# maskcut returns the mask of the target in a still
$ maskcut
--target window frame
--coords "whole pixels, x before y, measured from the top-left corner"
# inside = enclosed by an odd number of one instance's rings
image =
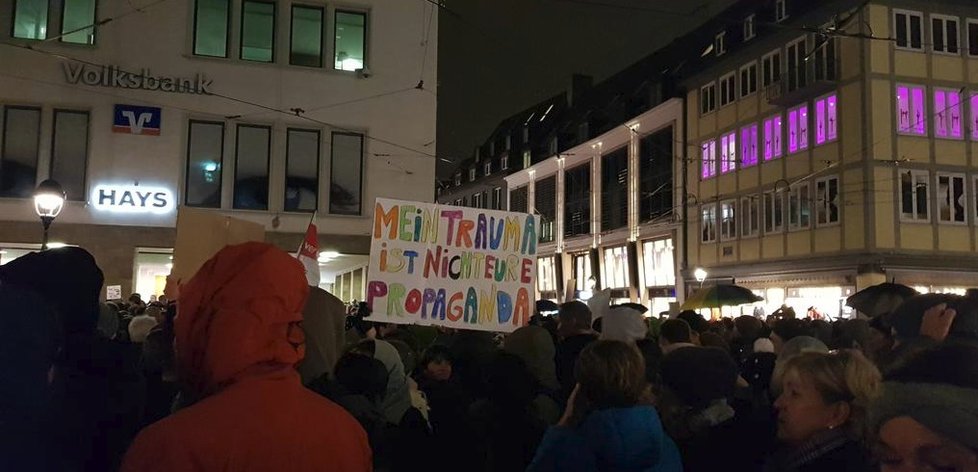
[[[723,242],[736,241],[738,234],[738,218],[737,199],[728,199],[719,202],[718,221],[718,235],[719,241]],[[730,209],[730,216],[727,218],[724,212],[725,207]],[[729,223],[724,222],[729,219]]]
[[[226,145],[228,129],[227,123],[223,121],[196,119],[192,118],[188,120],[187,134],[187,144],[185,150],[185,163],[183,183],[183,205],[196,208],[212,208],[219,209],[223,208],[224,200],[225,159]],[[219,195],[217,206],[211,206],[192,204],[187,200],[190,195],[188,181],[190,174],[192,137],[194,123],[217,125],[221,126],[221,145],[219,167],[222,172],[218,181]]]
[[[963,44],[966,56],[971,57],[978,57],[978,19],[974,18],[965,18],[964,25],[965,23],[965,29],[963,32],[963,36],[965,36],[966,40],[965,44]],[[975,28],[975,32],[972,35],[972,24]],[[974,48],[972,48],[972,44],[973,40],[975,44]]]
[[[98,32],[100,21],[98,17],[99,9],[99,0],[94,0],[93,16],[91,25],[70,33],[73,34],[82,32],[90,28],[92,37],[91,42],[86,42],[82,43],[69,41],[64,40],[70,34],[64,30],[66,4],[70,0],[62,0],[60,3],[60,20],[59,24],[60,30],[58,41],[65,44],[71,44],[81,46],[94,46],[97,44]],[[49,12],[50,14],[50,5]]]
[[[928,137],[929,119],[928,120],[927,86],[919,84],[914,84],[902,82],[898,82],[895,86],[896,98],[894,102],[894,115],[896,118],[896,132],[898,135],[907,136]],[[909,127],[905,130],[901,128],[900,123],[899,96],[901,87],[907,88],[908,112],[908,123]],[[923,102],[920,106],[923,108],[920,115],[924,121],[923,123],[917,123],[914,117],[918,107],[914,102],[914,90],[920,89]]]
[[[924,44],[925,28],[924,12],[911,10],[894,8],[891,13],[893,37],[894,39],[893,43],[895,48],[899,50],[921,52],[925,50]],[[896,27],[898,23],[897,15],[904,15],[906,18],[905,23],[907,35],[906,42],[906,46],[900,46]],[[912,20],[915,16],[920,22],[920,47],[913,47]]]
[[[717,226],[717,203],[709,203],[700,205],[700,240],[701,244],[710,244],[718,242],[719,234]],[[707,222],[706,215],[707,212],[712,213],[709,223],[712,223],[712,231],[708,232],[706,226]],[[705,239],[708,234],[712,234],[712,239]]]
[[[719,167],[717,157],[717,139],[708,139],[708,140],[701,142],[699,147],[700,151],[700,174],[701,180],[705,180],[714,178],[719,174],[718,169]],[[710,172],[703,172],[709,168]],[[708,168],[706,164],[709,161],[710,163]],[[709,152],[706,150],[709,146]]]
[[[733,173],[737,170],[739,165],[738,158],[738,130],[735,129],[721,134],[719,140],[719,175],[724,175]]]
[[[504,171],[509,169],[508,168],[509,153],[507,152],[500,156],[500,169]]]
[[[961,93],[961,89],[948,88],[935,86],[931,88],[931,95],[934,111],[932,117],[934,138],[958,141],[963,140],[965,135],[964,128],[963,98]],[[956,94],[958,99],[957,105],[958,123],[958,127],[956,131],[953,127],[952,115],[946,113],[943,120],[938,118],[944,112],[952,111],[955,107],[950,104],[949,94]],[[941,109],[938,108],[938,94],[944,94],[943,99],[945,106]],[[939,125],[945,125],[944,134],[939,133]]]
[[[52,11],[50,1],[46,0],[43,2],[47,5],[45,15],[45,33],[43,38],[25,38],[16,36],[16,29],[17,7],[18,2],[25,0],[13,0],[11,3],[11,21],[9,33],[9,38],[26,41],[36,41],[40,42],[47,41],[49,27],[52,21],[51,16]]]
[[[843,204],[835,203],[836,209],[836,218],[833,222],[831,218],[831,209],[832,199],[828,199],[830,192],[830,181],[836,181],[836,200],[839,200],[842,195],[841,181],[838,175],[832,175],[816,179],[812,196],[812,200],[815,211],[814,226],[817,228],[823,228],[841,225]],[[824,195],[820,194],[819,187],[824,183]],[[823,214],[825,215],[825,223],[820,221]]]
[[[932,213],[931,209],[932,205],[930,200],[932,197],[930,189],[931,181],[930,171],[926,170],[910,169],[905,172],[899,171],[900,183],[897,189],[899,197],[897,209],[899,212],[899,221],[909,223],[917,223],[930,224]],[[913,210],[912,216],[908,216],[904,211],[902,198],[903,196],[903,175],[909,175],[911,179],[911,183],[914,187],[914,191],[911,194]],[[922,181],[927,187],[925,195],[926,215],[922,218],[918,218],[916,209],[919,205],[916,189],[921,180],[919,177],[923,177]]]
[[[199,10],[197,6],[200,0],[194,0],[193,7],[194,14],[193,18],[191,48],[191,55],[199,57],[224,58],[230,58],[231,46],[233,6],[231,0],[227,0],[227,12],[225,22],[225,39],[224,54],[220,56],[216,56],[207,54],[197,54],[197,31],[199,20]]]
[[[320,207],[320,201],[322,197],[321,187],[322,167],[322,139],[323,135],[322,130],[313,128],[307,128],[287,127],[285,135],[286,148],[285,149],[285,183],[283,191],[283,211],[293,213],[316,213]],[[316,191],[315,208],[311,210],[296,209],[292,210],[285,209],[284,198],[288,190],[289,166],[291,142],[290,137],[292,131],[307,132],[316,134],[316,167],[317,171],[316,180]]]
[[[747,16],[744,20],[743,27],[743,41],[748,41],[752,39],[756,36],[755,23],[755,13]]]
[[[784,57],[781,49],[777,49],[762,56],[761,61],[761,85],[766,88],[780,84],[783,78]],[[777,58],[776,62],[774,58]]]
[[[951,56],[960,56],[962,47],[961,40],[961,21],[960,17],[950,15],[935,13],[928,14],[931,41],[929,47],[930,52],[937,54]],[[954,38],[957,49],[956,53],[948,50],[949,43],[948,24],[949,21],[953,21],[956,27],[956,37]],[[934,20],[940,20],[942,23],[941,31],[944,49],[940,50],[936,48],[937,44],[935,36],[938,32],[934,28]]]
[[[786,81],[785,92],[792,92],[806,87],[809,83],[807,73],[807,61],[804,60],[809,51],[807,49],[808,36],[804,35],[788,42],[785,47],[784,63],[785,62],[784,76],[781,81]],[[792,48],[796,49],[797,64],[791,64],[791,56],[790,52]],[[795,73],[795,83],[792,85],[792,73],[793,69]]]
[[[327,13],[325,5],[317,5],[298,3],[292,3],[289,8],[290,19],[289,28],[289,65],[294,66],[320,69],[324,68],[326,48],[324,46],[324,41],[326,33],[326,29]],[[318,10],[320,13],[320,37],[319,64],[315,66],[310,66],[302,64],[294,64],[292,57],[293,53],[294,37],[295,11],[297,9]]]
[[[939,171],[935,173],[935,208],[937,216],[937,224],[961,226],[968,225],[968,216],[969,210],[968,205],[967,178],[965,173]],[[961,197],[964,199],[962,211],[962,221],[954,221],[954,210],[953,191],[953,185],[954,179],[961,179],[962,191]],[[941,178],[949,178],[949,185],[948,189],[950,193],[949,197],[950,219],[948,220],[943,219],[941,213],[941,206],[943,197],[940,193],[940,182]]]
[[[358,70],[351,71],[347,71],[341,68],[336,68],[336,58],[337,50],[336,39],[337,23],[340,13],[355,14],[363,15],[364,19],[363,46],[363,62],[362,67],[359,71],[369,68],[370,60],[369,48],[371,44],[370,39],[371,26],[370,21],[370,15],[368,10],[362,10],[354,8],[336,8],[333,12],[332,32],[333,32],[331,41],[332,47],[332,58],[330,70],[353,74],[358,73]]]
[[[364,184],[366,176],[365,167],[367,135],[363,133],[347,131],[330,130],[330,155],[329,186],[328,190],[329,200],[327,210],[330,215],[338,215],[358,217],[362,217],[364,208],[364,198],[365,188]],[[336,161],[335,156],[335,135],[356,136],[360,138],[359,187],[359,193],[358,198],[359,208],[355,214],[350,213],[334,212],[332,206],[332,189],[335,173],[334,165]]]
[[[272,145],[274,129],[272,125],[265,125],[249,123],[236,123],[234,139],[235,146],[234,151],[234,171],[231,190],[232,196],[231,209],[235,210],[256,211],[269,211],[271,207],[271,162],[273,158]],[[240,167],[239,162],[241,147],[241,128],[266,129],[268,134],[266,169],[267,188],[265,189],[269,199],[266,203],[265,208],[239,208],[235,206],[237,193],[239,171]]]
[[[755,166],[760,163],[760,148],[759,144],[760,134],[759,126],[757,122],[753,122],[745,125],[739,128],[739,132],[740,168],[746,168]]]
[[[766,162],[777,160],[785,156],[784,135],[784,126],[785,116],[780,112],[770,115],[762,120],[762,127],[761,131],[764,141],[760,147],[763,148],[763,161]],[[777,139],[771,140],[771,154],[768,158],[767,149],[767,138],[769,134]],[[770,134],[768,131],[768,122],[771,126]],[[778,128],[776,133],[774,127]]]
[[[759,236],[762,225],[762,221],[763,213],[760,211],[762,206],[761,197],[755,194],[740,197],[740,213],[739,217],[740,223],[740,236],[742,239],[749,238],[755,238]]]
[[[726,31],[721,31],[715,35],[714,42],[714,53],[716,57],[723,56],[726,52]]]
[[[469,182],[474,182],[477,178],[477,170],[473,165],[468,171]]]
[[[788,189],[787,210],[788,216],[787,227],[789,232],[794,232],[810,230],[812,227],[813,218],[812,191],[810,182],[806,181],[804,182],[792,185]],[[807,218],[807,223],[803,223],[804,210],[807,206],[808,211]],[[793,212],[796,212],[797,220],[793,224],[792,219]]]
[[[700,93],[699,97],[700,105],[700,115],[706,115],[715,112],[717,109],[717,81],[712,81],[700,87]]]
[[[810,116],[808,112],[808,103],[806,102],[788,109],[787,113],[788,131],[788,139],[786,155],[798,154],[806,151],[811,147],[810,130]],[[797,130],[795,148],[792,150],[792,135],[793,127],[796,132]],[[794,114],[795,120],[791,120]]]
[[[491,159],[487,159],[484,166],[484,175],[487,176],[491,175],[492,171],[492,161]]]
[[[278,4],[273,0],[242,0],[240,4],[240,9],[241,17],[239,27],[238,60],[249,62],[269,64],[276,64],[277,57],[278,11]],[[271,56],[268,61],[264,61],[244,58],[243,55],[245,44],[244,38],[245,34],[245,14],[244,9],[246,3],[253,3],[271,5],[272,9]]]
[[[763,192],[761,206],[761,211],[764,216],[763,225],[763,232],[765,235],[780,234],[784,234],[786,227],[786,200],[784,191],[774,189]],[[776,225],[777,220],[774,216],[780,212],[780,224]],[[771,209],[767,208],[769,199],[771,203]],[[778,208],[780,202],[780,209]]]
[[[814,126],[814,146],[819,146],[829,144],[838,140],[838,132],[839,128],[838,119],[838,93],[834,91],[816,98],[813,102]],[[819,114],[820,110],[819,105],[823,105],[825,126],[824,136],[820,138],[819,131],[820,119]],[[834,126],[829,125],[834,121]],[[832,130],[832,134],[830,137],[830,130]],[[829,111],[834,109],[834,113]]]
[[[730,71],[720,77],[718,82],[719,86],[718,108],[722,109],[736,102],[736,99],[738,90],[737,85],[737,71]],[[723,102],[724,93],[725,91],[728,97],[728,102]]]
[[[740,81],[738,89],[739,91],[739,98],[742,99],[748,97],[757,93],[758,87],[758,62],[755,60],[746,64],[739,69]],[[745,71],[747,74],[747,79],[745,82]],[[751,69],[753,72],[753,77],[751,77]],[[745,94],[745,85],[747,89]]]
[[[66,200],[71,201],[87,201],[88,193],[88,165],[90,161],[91,149],[91,135],[92,133],[91,110],[84,110],[61,108],[54,108],[52,115],[52,124],[50,154],[48,165],[49,173],[49,177],[53,178],[57,137],[57,119],[60,113],[83,115],[87,116],[87,124],[85,144],[85,163],[83,167],[83,172],[81,184],[82,190],[81,200],[77,200],[71,199],[66,189]]]
[[[496,210],[502,210],[501,200],[502,192],[502,187],[494,187],[492,195],[493,199],[493,203],[492,208]]]
[[[774,14],[775,22],[779,23],[789,18],[789,15],[787,9],[787,0],[776,0],[775,5],[775,10]]]

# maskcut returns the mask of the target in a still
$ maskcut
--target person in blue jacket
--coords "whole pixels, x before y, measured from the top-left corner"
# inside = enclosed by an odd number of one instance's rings
[[[563,417],[558,424],[547,431],[528,470],[532,472],[557,471],[682,472],[681,458],[675,444],[664,432],[659,417],[651,403],[649,386],[645,378],[644,359],[635,347],[624,342],[607,340],[594,342],[583,350],[576,364],[577,383]]]

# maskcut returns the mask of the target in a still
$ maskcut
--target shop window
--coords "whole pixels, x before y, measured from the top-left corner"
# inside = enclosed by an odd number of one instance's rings
[[[571,237],[591,234],[591,164],[584,164],[565,171],[564,190],[564,237]]]
[[[540,216],[540,226],[539,243],[554,242],[556,233],[556,176],[552,175],[536,181],[535,186],[535,210]]]
[[[537,264],[538,279],[537,286],[538,290],[542,293],[555,292],[557,291],[556,273],[555,266],[556,262],[554,256],[538,257]]]
[[[767,234],[784,232],[784,193],[775,191],[769,191],[764,193],[764,213],[765,233]]]
[[[318,130],[287,129],[287,137],[286,178],[284,211],[304,211],[308,212],[316,210],[318,206],[320,139],[320,134]]]
[[[49,8],[48,0],[15,0],[13,23],[13,37],[21,39],[39,40],[43,40],[47,38],[47,32]]]
[[[905,85],[898,85],[896,89],[897,106],[897,131],[903,134],[918,135],[925,136],[927,127],[924,86]]]
[[[600,197],[601,207],[601,231],[608,231],[624,227],[628,224],[628,146],[623,146],[611,152],[602,157],[601,173],[602,177]]]
[[[361,215],[362,210],[364,138],[363,134],[342,132],[333,132],[331,142],[331,176],[329,200],[329,210],[330,214],[353,215]]]
[[[716,110],[716,83],[712,82],[700,88],[700,98],[701,114],[707,114]]]
[[[934,14],[930,14],[931,24],[932,46],[934,52],[946,53],[955,55],[959,54],[959,23],[956,17]]]
[[[290,65],[313,67],[323,67],[323,42],[324,8],[305,5],[292,5],[291,12]]]
[[[4,110],[2,153],[0,157],[0,197],[21,198],[28,198],[32,196],[35,188],[38,161],[41,118],[41,108],[7,106]]]
[[[760,210],[760,198],[755,195],[744,197],[741,198],[740,207],[740,213],[739,217],[741,226],[741,238],[754,237],[758,235],[760,230],[760,221],[761,217]]]
[[[893,10],[894,14],[894,26],[896,47],[901,49],[918,50],[923,50],[922,35],[923,14],[919,12],[900,10]]]
[[[701,242],[706,243],[711,243],[717,241],[717,230],[716,226],[717,222],[717,211],[716,204],[706,204],[701,206]]]
[[[240,58],[244,60],[262,62],[274,62],[275,16],[275,3],[253,0],[244,0],[242,9]]]
[[[934,120],[935,136],[944,138],[963,139],[962,129],[961,96],[959,91],[951,89],[934,89]]]
[[[742,167],[748,167],[756,165],[758,162],[758,125],[755,123],[741,128],[740,135],[741,163]]]
[[[62,186],[69,200],[80,201],[86,201],[86,182],[90,117],[87,111],[55,110],[51,160],[51,167],[50,176]]]
[[[961,174],[937,173],[937,210],[939,222],[964,224],[966,221],[966,207],[965,176]]]
[[[581,253],[572,255],[572,262],[574,271],[575,285],[575,289],[578,291],[586,291],[590,290],[589,281],[593,276],[591,264],[591,258],[589,253]]]
[[[968,52],[969,56],[978,56],[978,20],[968,19],[967,22],[968,48]]]
[[[604,248],[604,275],[603,280],[605,288],[616,289],[626,289],[630,287],[628,256],[628,251],[626,246],[618,246],[620,247]]]
[[[837,139],[837,98],[835,93],[815,101],[816,145],[823,144]]]
[[[705,142],[701,146],[701,175],[704,180],[715,176],[717,171],[716,152],[716,140],[710,140]]]
[[[737,227],[736,200],[729,200],[720,203],[720,237],[721,241],[726,241],[736,239],[737,233]]]
[[[926,171],[919,171],[912,170],[900,173],[901,181],[901,220],[915,222],[926,222],[930,221],[928,195],[929,197],[929,173]]]
[[[833,176],[816,180],[815,200],[816,212],[816,222],[817,226],[828,226],[839,222],[839,181],[838,177]]]
[[[809,121],[807,105],[802,105],[788,111],[788,154],[802,151],[808,148],[808,127]]]
[[[195,6],[193,55],[217,57],[227,57],[229,24],[230,20],[230,0],[196,0]]]
[[[221,204],[224,133],[224,124],[219,122],[196,121],[192,120],[189,125],[188,150],[185,191],[185,204],[189,206],[219,208]]]
[[[802,37],[788,44],[786,48],[787,80],[787,92],[791,92],[803,88],[807,85],[807,70],[805,58],[809,55],[806,49],[806,38]]]
[[[743,39],[745,42],[750,40],[755,37],[755,15],[751,14],[744,20],[743,29]]]
[[[720,99],[719,106],[723,107],[734,102],[736,95],[736,73],[731,72],[720,78],[719,85],[720,83],[720,91],[719,89]]]
[[[233,205],[234,209],[261,210],[268,210],[269,164],[270,160],[271,128],[266,126],[244,125],[238,125],[237,130],[234,192]]]
[[[720,144],[720,170],[721,174],[729,173],[736,169],[737,155],[736,132],[732,132],[721,136]]]
[[[763,56],[762,61],[762,83],[764,87],[767,87],[780,82],[781,76],[781,50],[776,50]]]
[[[140,294],[143,300],[155,299],[162,295],[166,284],[166,279],[172,268],[172,249],[141,249],[137,250],[133,261],[135,276],[133,291]]]
[[[674,253],[673,242],[671,238],[664,239],[644,241],[642,245],[643,249],[643,262],[645,282],[646,287],[665,287],[676,285]]]
[[[755,93],[757,90],[757,62],[756,61],[744,66],[740,69],[740,97],[743,98]]]
[[[367,28],[366,21],[367,15],[363,12],[343,11],[337,10],[335,16],[335,26],[334,69],[348,71],[356,71],[364,68],[366,63],[366,36]]]
[[[60,41],[68,43],[93,45],[95,41],[96,5],[96,0],[64,0],[63,5],[61,35]]]
[[[789,191],[788,220],[789,229],[793,230],[809,228],[811,224],[811,208],[810,185],[807,183],[796,185],[791,187]]]
[[[783,156],[783,146],[782,142],[783,130],[782,116],[779,114],[768,118],[763,121],[764,153],[764,160],[767,161],[779,158]]]

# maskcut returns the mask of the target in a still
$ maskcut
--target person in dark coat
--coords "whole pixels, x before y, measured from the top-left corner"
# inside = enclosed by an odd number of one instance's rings
[[[29,472],[34,471],[58,470],[48,463],[47,444],[44,435],[44,416],[51,404],[52,388],[50,378],[61,343],[58,321],[53,308],[40,296],[30,291],[0,284],[0,363],[4,372],[0,377],[0,470]]]
[[[855,472],[875,470],[867,449],[859,440],[858,432],[862,430],[866,409],[880,394],[881,374],[859,351],[844,350],[833,353],[805,352],[794,357],[786,363],[782,380],[782,392],[774,404],[778,413],[777,436],[784,446],[770,457],[765,467],[766,471],[830,472],[840,471]]]
[[[471,401],[453,372],[453,356],[451,350],[445,346],[433,345],[424,352],[418,367],[418,373],[415,377],[419,388],[426,395],[430,409],[429,417],[435,441],[442,446],[443,452],[431,458],[426,466],[430,470],[453,470],[461,463],[470,459],[472,454],[472,443],[466,439],[470,436],[466,422],[466,415]]]
[[[578,357],[585,347],[597,340],[597,335],[591,330],[592,314],[587,305],[578,301],[571,301],[561,305],[557,316],[558,320],[558,334],[561,339],[556,348],[555,362],[557,379],[560,385],[560,389],[558,397],[561,403],[565,404],[576,384],[574,370]]]
[[[141,424],[144,385],[140,373],[134,370],[117,343],[98,336],[96,329],[99,317],[99,298],[103,282],[103,275],[92,255],[82,248],[67,247],[30,253],[0,267],[0,283],[35,292],[49,302],[59,318],[64,338],[64,346],[55,370],[54,381],[54,399],[48,411],[48,456],[61,462],[60,470],[105,472],[118,469],[122,456]]]

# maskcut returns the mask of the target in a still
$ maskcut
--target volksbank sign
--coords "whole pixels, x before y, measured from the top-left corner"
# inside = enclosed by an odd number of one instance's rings
[[[81,83],[85,85],[148,90],[157,90],[166,92],[196,94],[209,94],[213,79],[207,79],[203,74],[196,74],[191,77],[153,76],[149,69],[142,69],[137,73],[122,70],[117,66],[104,66],[96,67],[81,63],[63,62],[63,68],[66,81],[71,84]]]

